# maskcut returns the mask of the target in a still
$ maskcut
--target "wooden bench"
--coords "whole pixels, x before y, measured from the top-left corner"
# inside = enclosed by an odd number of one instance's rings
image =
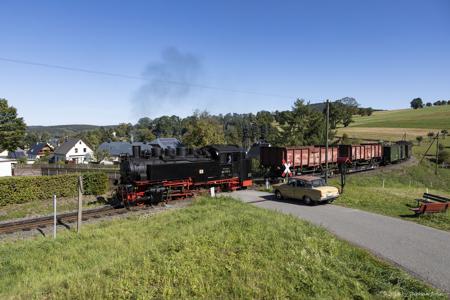
[[[444,212],[448,209],[449,203],[433,202],[425,202],[427,203],[422,203],[419,207],[415,208],[414,208],[409,209],[416,213],[416,215],[428,213],[437,213]]]
[[[424,193],[423,196],[424,199],[433,201],[438,202],[445,203],[450,202],[450,198],[444,197],[445,196],[436,195],[428,193]]]

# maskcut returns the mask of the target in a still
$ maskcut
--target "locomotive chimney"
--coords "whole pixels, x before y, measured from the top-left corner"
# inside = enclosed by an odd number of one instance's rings
[[[133,157],[135,158],[139,158],[141,153],[141,146],[135,145],[133,145],[132,148]]]

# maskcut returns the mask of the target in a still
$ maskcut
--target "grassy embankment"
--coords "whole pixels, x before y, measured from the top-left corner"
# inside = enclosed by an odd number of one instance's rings
[[[361,209],[391,216],[398,217],[425,225],[445,230],[450,230],[450,213],[438,214],[416,217],[411,217],[412,213],[409,208],[417,205],[416,198],[420,198],[427,189],[432,193],[450,196],[450,169],[439,169],[437,177],[434,173],[434,164],[425,159],[423,163],[413,166],[400,167],[393,170],[385,170],[367,174],[348,177],[344,195],[336,203],[340,205]],[[417,160],[420,160],[428,147],[430,142],[426,135],[430,131],[439,131],[443,129],[450,129],[450,106],[442,106],[415,110],[404,110],[377,112],[372,116],[355,118],[356,122],[351,127],[339,130],[346,132],[351,136],[361,139],[368,138],[377,138],[387,140],[397,140],[402,138],[403,133],[407,132],[407,139],[415,139],[413,135],[417,127],[429,129],[421,129],[424,140],[420,146],[414,145],[414,154]],[[439,140],[445,147],[450,148],[450,136]],[[435,144],[428,153],[434,155],[436,149]],[[386,188],[382,188],[384,178]],[[333,180],[335,185],[339,180]],[[428,128],[438,128],[433,130]]]
[[[39,216],[51,214],[53,213],[53,204],[52,199],[43,199],[40,201],[34,201],[25,203],[15,204],[11,204],[4,206],[0,207],[0,221],[4,221],[21,218]],[[57,203],[57,210],[59,213],[71,211],[78,209],[78,198],[58,198]],[[106,204],[106,201],[98,200],[96,196],[89,195],[83,195],[83,209],[88,209],[100,206]]]
[[[128,220],[105,221],[98,225],[87,225],[80,236],[66,231],[55,241],[45,238],[0,244],[0,298],[74,298],[78,299],[95,298],[205,298],[327,298],[331,299],[379,297],[406,298],[423,295],[445,298],[436,291],[414,279],[404,272],[383,262],[364,251],[336,238],[323,229],[313,226],[294,217],[250,206],[228,198],[209,199],[204,198],[195,202],[193,206],[180,210],[167,212],[151,217],[133,217]]]
[[[338,128],[338,136],[347,133],[350,137],[361,138],[392,140],[397,140],[402,138],[406,132],[407,139],[414,140],[416,136],[420,135],[426,138],[427,133],[431,131],[437,132],[442,129],[450,130],[450,105],[444,106],[428,107],[421,109],[414,110],[408,109],[385,111],[375,112],[370,116],[354,116],[354,122],[348,128]]]

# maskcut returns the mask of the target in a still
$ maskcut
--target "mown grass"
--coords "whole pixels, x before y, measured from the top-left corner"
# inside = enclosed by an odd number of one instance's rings
[[[3,221],[21,218],[38,216],[47,215],[53,213],[53,202],[51,198],[46,200],[27,202],[28,203],[15,204],[11,204],[4,206],[0,207],[0,221]],[[59,198],[57,201],[57,209],[58,213],[60,213],[75,210],[78,208],[78,198]],[[83,209],[93,208],[98,206],[105,205],[105,201],[99,201],[95,196],[89,195],[91,196],[85,195],[83,198]]]
[[[434,165],[428,161],[424,161],[423,163],[413,166],[391,170],[379,170],[361,175],[352,175],[347,177],[344,193],[335,203],[343,206],[355,208],[400,218],[443,230],[450,231],[450,212],[418,216],[414,216],[414,213],[409,209],[418,205],[416,199],[420,198],[427,189],[430,193],[444,195],[450,198],[450,169],[438,169],[438,175],[434,175]],[[330,182],[337,186],[339,185],[339,179],[334,179]]]
[[[446,298],[437,291],[414,279],[404,272],[383,262],[364,251],[334,237],[323,229],[311,225],[293,217],[255,207],[227,198],[208,199],[203,197],[188,208],[163,213],[150,218],[141,217],[105,222],[84,227],[82,234],[78,236],[71,232],[63,232],[56,241],[44,238],[0,244],[0,298],[43,298],[104,299],[131,298],[135,299],[158,298],[205,298],[209,299],[250,298],[342,299],[347,298],[359,299],[377,297],[396,298],[413,297],[417,295]]]
[[[349,126],[353,127],[377,127],[400,128],[419,128],[442,129],[450,129],[450,105],[446,105],[442,106],[427,107],[415,110],[413,109],[408,109],[384,111],[375,112],[370,116],[354,116],[354,121],[356,121]]]

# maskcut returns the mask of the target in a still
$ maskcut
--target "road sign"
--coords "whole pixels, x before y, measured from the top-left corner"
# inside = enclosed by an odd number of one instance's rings
[[[282,177],[288,176],[286,177],[292,176],[292,171],[290,170],[291,164],[292,163],[287,162],[284,160],[283,159],[282,164],[283,164],[285,168],[282,174]]]

